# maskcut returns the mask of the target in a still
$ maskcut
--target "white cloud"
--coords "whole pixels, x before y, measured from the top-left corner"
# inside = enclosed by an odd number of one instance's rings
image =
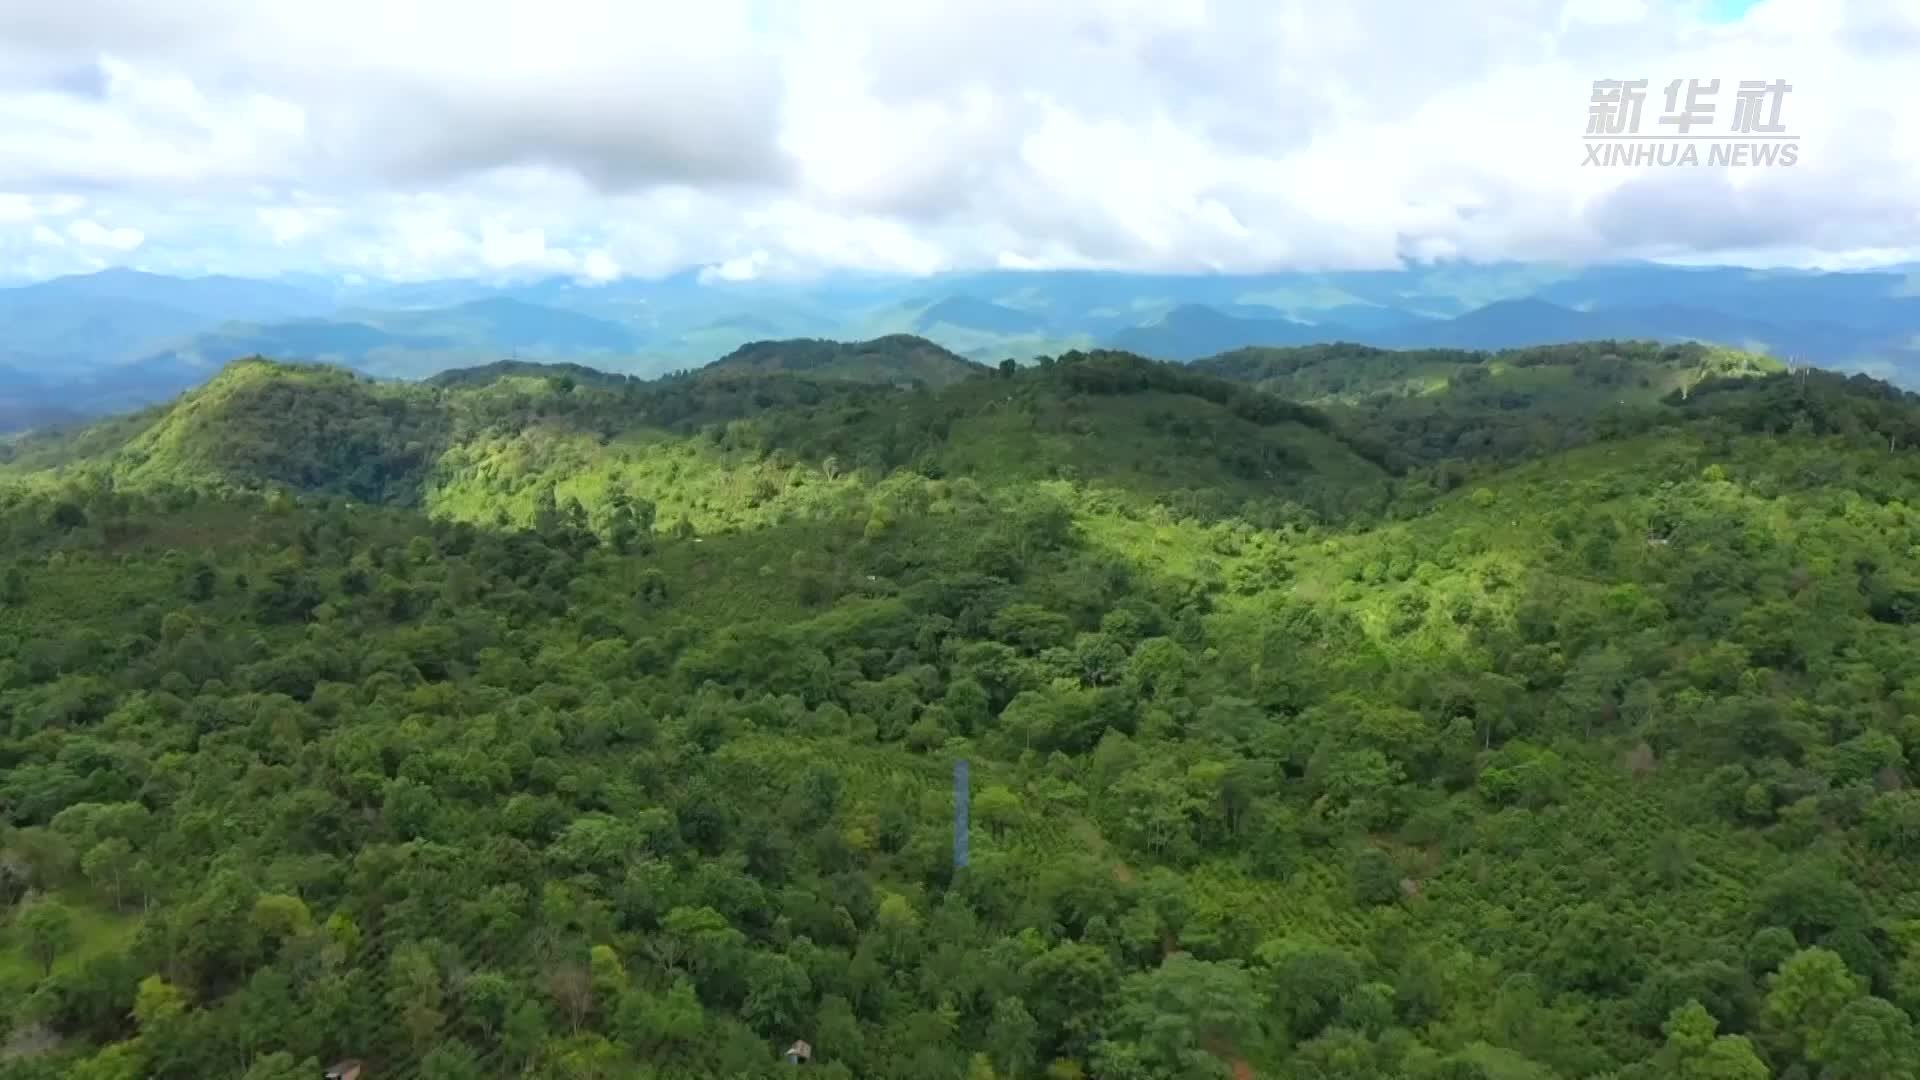
[[[703,283],[720,281],[731,282],[750,281],[762,276],[772,258],[763,250],[757,250],[747,255],[726,260],[716,266],[702,268],[698,276]]]
[[[596,250],[588,253],[581,263],[581,274],[586,280],[594,282],[606,282],[616,280],[621,276],[621,269],[618,263],[605,251]]]
[[[104,80],[99,98],[87,98],[56,90],[37,89],[0,96],[0,183],[18,190],[83,188],[142,192],[159,199],[184,187],[241,182],[252,178],[288,175],[308,158],[304,115],[300,106],[247,89],[209,97],[190,77],[108,56],[98,62]]]
[[[34,205],[34,201],[31,197],[14,193],[0,193],[0,225],[20,224],[36,220],[39,214]]]
[[[1568,0],[1561,13],[1560,27],[1563,31],[1569,27],[1584,23],[1608,25],[1637,23],[1647,18],[1652,11],[1645,0]]]
[[[14,192],[0,192],[0,226],[29,223],[45,219],[62,217],[76,212],[85,206],[85,200],[69,195],[31,195]]]
[[[538,227],[519,228],[498,222],[488,222],[480,232],[481,262],[490,271],[534,271],[584,275],[583,259],[568,248],[549,246],[545,230]]]
[[[1920,52],[1920,7],[1907,0],[1766,0],[1735,23],[1710,23],[1699,0],[1350,0],[971,0],[825,0],[801,6],[722,0],[670,7],[609,0],[426,0],[397,7],[368,0],[182,0],[158,10],[126,0],[0,6],[0,95],[0,241],[46,222],[75,241],[68,256],[133,251],[151,268],[257,271],[297,267],[405,277],[471,273],[659,274],[695,265],[738,280],[839,266],[917,272],[961,266],[1099,266],[1173,270],[1388,266],[1405,257],[1552,258],[1760,256],[1837,264],[1920,249],[1920,115],[1899,106]],[[1723,122],[1736,80],[1789,78],[1788,124],[1803,137],[1793,169],[1586,169],[1580,144],[1592,79],[1647,77],[1649,130],[1668,78],[1721,78]]]
[[[104,248],[122,252],[132,251],[143,243],[145,238],[141,230],[130,227],[106,227],[90,219],[80,219],[68,223],[65,230],[66,236],[85,247]]]
[[[255,210],[255,217],[268,232],[276,245],[287,245],[295,243],[314,235],[342,216],[342,212],[334,207],[266,206]]]

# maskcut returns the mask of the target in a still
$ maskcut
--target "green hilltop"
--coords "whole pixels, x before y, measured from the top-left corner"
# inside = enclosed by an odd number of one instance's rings
[[[1320,404],[1349,404],[1424,397],[1451,392],[1524,394],[1531,402],[1546,398],[1649,402],[1714,377],[1762,375],[1785,370],[1775,359],[1716,346],[1693,343],[1670,345],[1641,341],[1602,341],[1491,351],[1448,349],[1393,350],[1341,343],[1284,348],[1244,348],[1196,362],[1193,367],[1293,399]]]
[[[1784,365],[1771,358],[1710,345],[1604,341],[1492,351],[1442,349],[1388,350],[1348,344],[1238,350],[1195,363],[1196,369],[1335,412],[1348,429],[1389,446],[1407,460],[1512,459],[1585,442],[1600,428],[1657,413],[1661,404],[1683,402],[1691,389],[1713,379],[1747,379],[1785,371]]]
[[[710,376],[786,373],[822,379],[893,385],[919,385],[940,388],[989,370],[920,336],[894,333],[867,341],[850,343],[813,339],[768,340],[746,344],[701,369]]]
[[[605,372],[582,364],[512,360],[504,360],[482,365],[445,370],[422,380],[426,385],[444,388],[480,387],[505,379],[557,380],[561,384],[583,383],[601,387],[618,388],[637,380],[632,376]]]
[[[1341,439],[1321,414],[1228,382],[1123,354],[1089,354],[1070,362],[1000,372],[937,389],[903,389],[781,374],[676,377],[650,383],[518,365],[451,373],[427,385],[375,381],[337,368],[240,360],[170,406],[103,429],[18,440],[9,470],[30,477],[52,465],[69,474],[102,473],[121,486],[201,485],[328,494],[435,510],[473,521],[528,520],[543,491],[591,502],[615,484],[710,528],[776,516],[815,497],[808,484],[834,486],[858,470],[867,484],[901,470],[992,485],[1079,478],[1126,498],[1182,497],[1233,506],[1255,497],[1329,509],[1383,497],[1385,473]],[[757,493],[744,503],[725,493],[745,484]]]
[[[1083,351],[949,379],[845,378],[841,354],[649,381],[517,363],[395,384],[324,367],[243,360],[165,408],[5,444],[0,496],[0,1077],[306,1077],[353,1057],[374,1077],[777,1077],[796,1039],[826,1076],[1527,1080],[1913,1076],[1920,1040],[1920,572],[1920,401],[1880,383],[1687,347],[1600,342],[1507,354],[1245,351],[1186,367]],[[951,775],[963,758],[972,772],[971,865],[952,866]]]

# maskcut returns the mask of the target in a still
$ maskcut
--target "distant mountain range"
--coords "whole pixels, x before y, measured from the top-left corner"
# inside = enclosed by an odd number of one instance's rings
[[[1169,311],[1155,323],[1122,330],[1107,337],[1106,345],[1158,359],[1189,361],[1244,347],[1300,345],[1326,340],[1324,328],[1275,315],[1235,316],[1204,305],[1184,304]],[[1352,338],[1357,331],[1343,324],[1335,336],[1341,339]]]
[[[1274,347],[1343,341],[1386,348],[1498,349],[1597,339],[1709,342],[1827,366],[1867,370],[1884,376],[1920,378],[1920,307],[1900,308],[1902,301],[1889,301],[1880,321],[1851,325],[1824,319],[1785,323],[1696,306],[1670,304],[1579,310],[1536,298],[1497,301],[1452,318],[1383,318],[1368,325],[1332,320],[1309,324],[1286,319],[1233,317],[1206,307],[1189,305],[1174,309],[1156,323],[1115,334],[1111,345],[1162,359],[1189,361],[1243,347]]]
[[[1431,263],[1387,271],[1182,276],[1076,271],[990,271],[915,278],[843,274],[806,282],[718,281],[694,272],[594,285],[561,278],[514,283],[456,280],[409,283],[360,282],[314,275],[268,280],[227,277],[178,278],[117,269],[0,290],[0,427],[128,408],[175,394],[243,354],[335,362],[380,376],[409,378],[501,360],[569,361],[642,377],[699,366],[756,342],[802,339],[864,341],[909,333],[929,340],[957,358],[988,363],[1104,346],[1183,362],[1239,348],[1342,342],[1389,348],[1497,349],[1591,339],[1699,340],[1920,385],[1920,274],[1910,267],[1856,274],[1625,264],[1581,268],[1530,264]]]

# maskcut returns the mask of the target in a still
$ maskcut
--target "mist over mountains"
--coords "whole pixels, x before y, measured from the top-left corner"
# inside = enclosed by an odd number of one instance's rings
[[[917,334],[969,360],[991,363],[1089,347],[1116,347],[1160,359],[1190,361],[1243,347],[1345,342],[1388,348],[1507,348],[1589,339],[1699,340],[1920,385],[1920,274],[1910,267],[1847,273],[1633,264],[1586,267],[1437,263],[1389,271],[1182,276],[1086,271],[989,271],[914,278],[843,274],[802,282],[722,280],[696,272],[596,284],[558,277],[510,284],[463,279],[384,284],[308,275],[270,280],[217,276],[181,279],[120,268],[0,290],[0,425],[13,429],[138,406],[198,384],[233,358],[249,355],[332,362],[384,377],[423,378],[447,369],[499,360],[572,361],[645,377],[703,365],[748,343],[789,338],[864,340],[896,334]]]

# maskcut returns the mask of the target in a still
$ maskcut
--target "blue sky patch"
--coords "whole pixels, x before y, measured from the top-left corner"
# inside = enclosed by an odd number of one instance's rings
[[[1726,23],[1736,22],[1743,18],[1750,10],[1759,4],[1762,0],[1708,0],[1706,7],[1706,15],[1710,21]]]

